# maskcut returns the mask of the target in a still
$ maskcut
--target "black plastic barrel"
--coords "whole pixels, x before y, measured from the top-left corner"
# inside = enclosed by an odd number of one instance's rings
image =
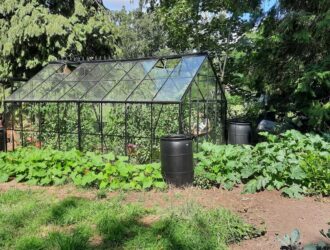
[[[240,121],[230,121],[228,124],[228,144],[251,144],[252,140],[252,126],[250,122]]]
[[[3,128],[0,128],[0,151],[6,151],[6,132],[5,128],[1,127]]]
[[[193,156],[192,137],[185,135],[169,135],[161,138],[160,150],[161,148],[161,163],[162,173],[164,178],[167,183],[180,187],[189,185],[193,183],[194,174],[193,163]]]

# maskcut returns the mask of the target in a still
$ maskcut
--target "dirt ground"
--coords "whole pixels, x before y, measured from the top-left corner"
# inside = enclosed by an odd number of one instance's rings
[[[212,208],[222,207],[227,208],[238,214],[246,221],[260,228],[265,228],[267,232],[265,235],[255,239],[243,241],[239,244],[230,246],[232,250],[237,250],[241,249],[250,250],[279,250],[280,244],[276,238],[276,235],[282,236],[296,228],[300,230],[302,238],[302,244],[313,243],[325,240],[320,234],[318,230],[330,228],[327,224],[330,220],[330,198],[326,198],[306,197],[299,200],[282,197],[278,191],[266,191],[254,194],[241,194],[241,189],[237,188],[232,191],[227,191],[219,189],[203,190],[195,188],[178,189],[171,188],[165,192],[158,192],[154,191],[146,192],[127,192],[123,193],[113,192],[107,194],[108,199],[121,194],[127,203],[133,202],[138,203],[148,208],[158,208],[163,211],[167,208],[174,207],[189,202],[196,202],[205,207]],[[42,190],[59,198],[63,198],[69,196],[76,196],[92,199],[96,198],[97,190],[86,190],[78,189],[70,185],[55,187],[39,187],[22,184],[12,181],[8,183],[0,184],[0,192],[4,192],[13,188],[23,190]]]

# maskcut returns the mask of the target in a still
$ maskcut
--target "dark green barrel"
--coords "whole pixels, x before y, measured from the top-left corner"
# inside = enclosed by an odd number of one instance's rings
[[[252,126],[250,122],[240,121],[230,121],[228,124],[228,144],[251,144],[252,140]]]
[[[161,163],[162,173],[164,178],[167,183],[172,184],[178,187],[185,186],[189,185],[193,183],[194,176],[193,161],[193,156],[192,137],[184,135],[180,135],[171,135],[161,138],[161,142],[160,146],[161,152]]]
[[[6,132],[5,128],[1,127],[0,128],[0,151],[6,151]]]

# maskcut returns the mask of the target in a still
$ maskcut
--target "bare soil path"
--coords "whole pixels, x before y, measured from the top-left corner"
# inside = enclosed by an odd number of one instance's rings
[[[330,198],[324,198],[306,197],[300,200],[284,198],[279,192],[273,191],[266,191],[254,194],[241,194],[241,189],[237,188],[232,191],[226,191],[218,189],[204,190],[196,188],[191,188],[181,189],[171,188],[165,192],[149,191],[151,192],[124,192],[126,193],[112,192],[107,194],[108,199],[122,194],[126,203],[134,202],[139,203],[146,207],[159,209],[159,211],[166,211],[166,208],[174,207],[189,202],[196,202],[205,207],[212,208],[222,207],[227,208],[238,214],[248,222],[260,228],[265,228],[267,232],[264,236],[255,239],[244,241],[239,244],[230,247],[234,250],[242,249],[247,250],[273,250],[277,250],[281,247],[276,239],[276,235],[282,236],[296,228],[300,230],[303,244],[319,242],[323,239],[319,232],[320,229],[329,229],[327,223],[330,222]],[[75,196],[93,199],[97,196],[97,190],[78,189],[70,185],[55,187],[39,187],[22,184],[12,181],[8,183],[0,184],[0,192],[4,192],[10,189],[31,190],[38,190],[46,192],[59,198],[63,198],[69,196]]]

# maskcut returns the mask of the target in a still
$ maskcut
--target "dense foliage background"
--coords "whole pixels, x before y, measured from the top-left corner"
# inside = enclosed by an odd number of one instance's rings
[[[4,79],[12,77],[17,78],[29,78],[44,65],[48,62],[60,58],[74,56],[84,57],[93,56],[113,56],[119,52],[118,47],[118,32],[113,20],[102,7],[95,0],[70,0],[66,1],[52,0],[3,0],[0,5],[0,79]]]
[[[330,56],[329,51],[330,47],[330,1],[280,1],[260,21],[256,28],[244,34],[231,52],[230,61],[231,68],[226,76],[226,82],[234,86],[262,94],[266,94],[270,97],[267,105],[282,115],[282,119],[289,118],[301,118],[296,123],[301,130],[329,131],[330,111]]]
[[[330,39],[330,2],[325,0],[311,2],[306,0],[277,1],[273,8],[266,12],[262,8],[265,1],[260,0],[248,1],[205,1],[181,0],[177,1],[167,0],[158,1],[152,0],[140,0],[140,8],[133,11],[112,11],[105,8],[100,0],[72,0],[63,2],[56,0],[30,0],[21,1],[4,0],[0,5],[0,78],[28,78],[49,61],[64,57],[91,57],[104,56],[128,58],[208,50],[214,59],[218,74],[228,92],[230,115],[245,117],[255,120],[266,110],[276,111],[278,123],[290,121],[296,129],[303,131],[329,131],[330,109],[329,99],[330,87],[330,57],[329,53]],[[267,102],[265,108],[257,101],[266,96]]]

